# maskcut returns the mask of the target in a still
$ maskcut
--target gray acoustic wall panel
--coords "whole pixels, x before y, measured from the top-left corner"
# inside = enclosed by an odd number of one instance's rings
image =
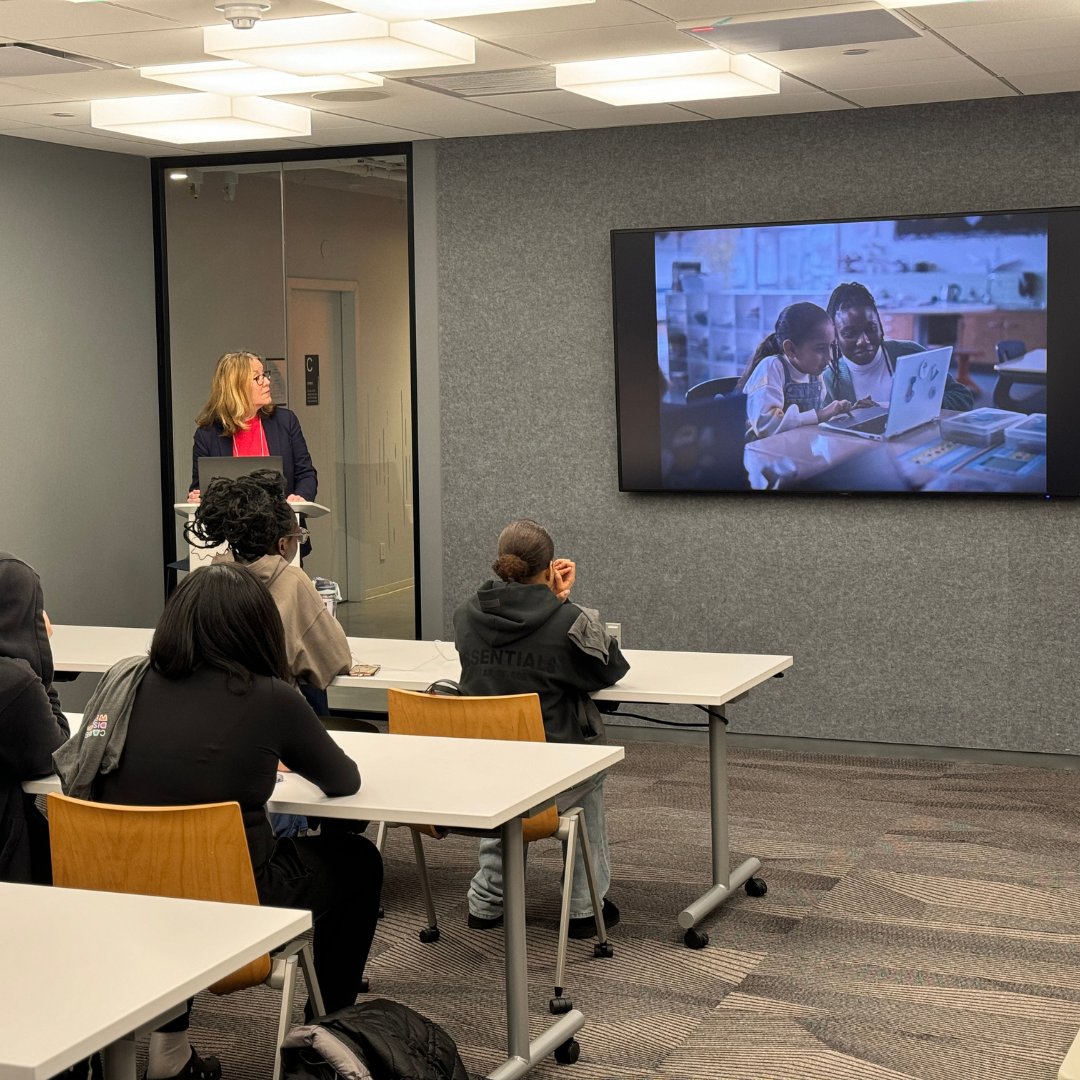
[[[795,668],[732,711],[738,730],[833,738],[1079,753],[1076,595],[1079,506],[1069,502],[896,498],[635,495],[618,493],[609,250],[610,229],[987,210],[1080,202],[1080,95],[1057,95],[634,128],[449,141],[437,147],[444,620],[487,573],[499,528],[517,514],[536,517],[551,527],[559,553],[579,560],[578,598],[622,623],[627,647],[792,653]]]
[[[153,626],[161,610],[163,590],[153,248],[149,166],[143,158],[0,136],[0,325],[5,336],[0,356],[3,527],[0,546],[25,558],[41,573],[49,615],[59,623]]]

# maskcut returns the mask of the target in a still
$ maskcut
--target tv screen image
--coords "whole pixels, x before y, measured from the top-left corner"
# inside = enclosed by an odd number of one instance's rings
[[[1080,209],[1068,208],[907,218],[803,222],[612,232],[612,253],[620,489],[644,491],[928,492],[970,494],[1080,495],[1080,449],[1073,434],[1080,406],[1079,333],[1074,314],[1080,294]]]

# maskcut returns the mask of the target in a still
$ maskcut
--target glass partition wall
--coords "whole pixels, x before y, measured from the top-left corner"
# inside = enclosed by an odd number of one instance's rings
[[[369,147],[349,156],[268,161],[268,155],[243,155],[231,160],[196,158],[154,162],[160,273],[163,473],[173,484],[162,513],[172,514],[165,559],[183,559],[188,550],[171,503],[183,501],[192,479],[192,443],[196,416],[206,401],[216,360],[227,351],[247,350],[262,357],[271,376],[272,400],[296,413],[319,476],[317,502],[330,509],[327,515],[307,520],[313,550],[304,560],[305,573],[338,582],[343,597],[336,613],[350,636],[415,637],[418,625],[414,514],[413,360],[411,306],[409,170],[407,147],[374,154]]]

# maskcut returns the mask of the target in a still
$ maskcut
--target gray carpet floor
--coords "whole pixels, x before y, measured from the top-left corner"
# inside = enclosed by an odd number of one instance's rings
[[[1051,1080],[1080,1026],[1080,824],[1076,772],[992,765],[738,749],[730,753],[730,814],[733,857],[761,857],[769,893],[760,899],[740,894],[704,923],[712,941],[700,952],[685,948],[674,915],[709,884],[708,765],[704,747],[634,742],[606,786],[613,869],[611,896],[623,910],[613,934],[614,958],[594,959],[590,942],[570,942],[566,991],[586,1017],[580,1062],[568,1067],[547,1059],[532,1075],[583,1080]],[[504,1055],[502,934],[466,929],[465,890],[475,864],[475,839],[425,840],[443,933],[438,944],[421,945],[422,908],[407,833],[392,829],[386,851],[385,909],[368,971],[372,995],[397,999],[435,1018],[451,1033],[470,1072],[485,1073]],[[262,988],[220,999],[200,994],[193,1019],[194,1044],[221,1057],[227,1080],[262,1080],[269,1075],[275,996]],[[558,844],[536,844],[528,863],[529,965],[534,1033],[546,1024],[558,907]]]

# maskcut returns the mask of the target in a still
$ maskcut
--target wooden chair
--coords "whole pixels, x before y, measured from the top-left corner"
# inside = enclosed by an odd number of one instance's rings
[[[389,731],[393,734],[542,742],[547,740],[537,693],[506,696],[470,697],[387,690]],[[571,999],[563,994],[563,979],[568,937],[570,900],[576,845],[580,841],[597,927],[598,942],[594,946],[595,957],[612,957],[613,949],[607,938],[602,912],[602,898],[597,896],[591,851],[580,807],[571,808],[560,815],[554,804],[522,821],[523,842],[527,843],[553,836],[566,844],[558,943],[553,996],[548,1005],[553,1014],[565,1013],[573,1007]],[[428,926],[420,932],[421,941],[437,941],[439,936],[420,834],[422,828],[413,831],[414,850],[428,917]],[[377,841],[380,847],[386,832],[380,828]]]
[[[87,802],[51,792],[47,799],[54,886],[255,905],[259,903],[240,807],[234,802],[172,807],[146,807]],[[272,1080],[278,1080],[281,1071],[279,1048],[290,1025],[298,958],[305,975],[313,1008],[318,1016],[325,1011],[314,970],[311,946],[297,939],[272,955],[261,956],[208,988],[219,996],[264,983],[282,991]]]

